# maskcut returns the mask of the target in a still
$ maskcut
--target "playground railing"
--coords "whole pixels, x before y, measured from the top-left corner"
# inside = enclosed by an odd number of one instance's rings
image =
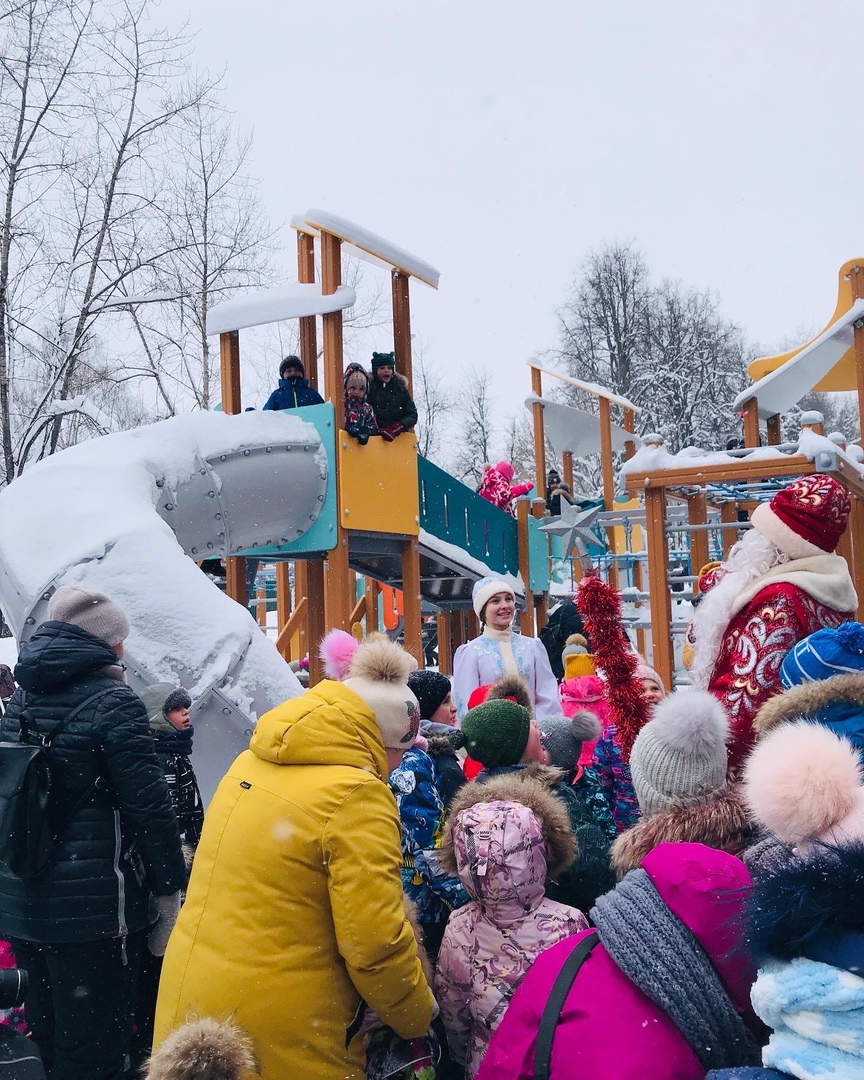
[[[519,573],[517,526],[513,517],[489,503],[465,485],[423,457],[418,455],[418,466],[421,528],[435,537],[460,548],[495,572],[515,575]]]

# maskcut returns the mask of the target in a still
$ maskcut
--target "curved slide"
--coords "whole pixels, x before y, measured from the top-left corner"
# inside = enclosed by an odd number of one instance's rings
[[[299,540],[313,528],[326,501],[329,461],[316,425],[286,412],[252,412],[234,416],[210,412],[177,417],[132,431],[106,435],[70,448],[31,467],[0,494],[0,605],[20,644],[44,618],[49,598],[61,584],[81,583],[108,593],[125,609],[132,627],[125,654],[128,682],[136,692],[157,681],[187,686],[192,696],[196,734],[194,762],[203,794],[207,799],[235,754],[245,748],[257,715],[302,691],[296,677],[246,609],[225,596],[199,569],[193,560],[233,554],[253,547],[282,546]]]

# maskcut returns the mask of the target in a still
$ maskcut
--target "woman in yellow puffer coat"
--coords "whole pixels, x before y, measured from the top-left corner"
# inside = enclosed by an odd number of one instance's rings
[[[363,1039],[358,1037],[363,1001],[402,1037],[413,1038],[426,1034],[435,1004],[419,962],[416,942],[403,907],[399,817],[386,777],[418,734],[419,709],[406,681],[414,659],[390,641],[376,639],[358,648],[345,683],[326,681],[260,717],[248,749],[237,758],[221,782],[208,809],[186,899],[165,955],[157,1010],[154,1046],[192,1018],[228,1019],[251,1036],[264,1080],[360,1080],[364,1075]]]

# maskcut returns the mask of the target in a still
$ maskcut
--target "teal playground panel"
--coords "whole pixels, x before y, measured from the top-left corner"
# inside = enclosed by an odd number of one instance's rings
[[[510,515],[493,506],[465,485],[423,457],[418,455],[420,514],[420,527],[442,541],[454,545],[498,573],[518,574],[518,544],[516,522]]]
[[[321,439],[322,446],[326,454],[328,483],[319,515],[312,527],[301,537],[290,544],[257,547],[240,553],[244,556],[262,560],[299,558],[305,555],[332,550],[336,544],[337,522],[336,475],[335,416],[332,404],[327,403],[285,411],[313,424]]]

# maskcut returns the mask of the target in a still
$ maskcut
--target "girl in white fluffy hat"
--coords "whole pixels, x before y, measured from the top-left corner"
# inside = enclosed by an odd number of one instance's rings
[[[547,652],[539,639],[521,636],[513,631],[512,626],[516,612],[515,595],[511,586],[497,577],[484,577],[474,584],[472,596],[474,611],[484,627],[481,635],[458,648],[454,657],[453,690],[460,719],[469,709],[468,701],[473,692],[494,682],[505,675],[518,676],[527,684],[535,716],[538,720],[560,715],[557,683],[551,669]]]

